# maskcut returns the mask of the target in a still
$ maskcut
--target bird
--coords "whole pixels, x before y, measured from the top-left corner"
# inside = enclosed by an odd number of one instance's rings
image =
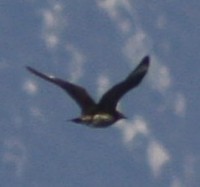
[[[26,66],[27,70],[33,74],[39,77],[56,85],[64,90],[79,106],[81,110],[81,114],[80,117],[75,118],[68,120],[70,121],[79,124],[85,125],[90,127],[101,128],[110,126],[119,120],[123,119],[127,119],[127,117],[119,111],[117,109],[117,105],[120,99],[129,91],[139,85],[148,71],[150,62],[150,58],[147,54],[147,56],[143,57],[141,61],[137,67],[122,81],[112,87],[106,92],[103,95],[97,104],[93,99],[88,93],[85,88],[68,81],[49,75],[40,72],[30,66]]]

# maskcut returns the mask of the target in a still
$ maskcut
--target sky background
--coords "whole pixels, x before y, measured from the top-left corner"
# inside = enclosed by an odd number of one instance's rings
[[[200,0],[173,0],[163,1],[141,0],[16,0],[0,0],[0,7],[0,106],[0,186],[7,187],[13,186],[18,187],[108,187],[112,186],[119,187],[200,187],[200,149],[199,145],[200,137],[200,124],[199,120],[200,102],[199,85],[200,65],[200,20]],[[42,71],[76,83],[85,87],[92,96],[97,100],[108,88],[122,80],[136,67],[145,55],[150,55],[151,61],[149,72],[140,86],[126,95],[119,104],[119,108],[129,119],[123,120],[110,127],[103,129],[95,129],[69,122],[66,120],[79,116],[80,110],[73,100],[59,88],[32,75],[24,67],[28,65]]]

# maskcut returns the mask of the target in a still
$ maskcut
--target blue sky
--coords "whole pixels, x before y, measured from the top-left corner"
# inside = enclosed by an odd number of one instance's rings
[[[199,121],[200,99],[199,92],[200,56],[199,52],[200,44],[199,37],[200,31],[199,14],[200,2],[196,0],[189,1],[183,0],[168,1],[100,0],[47,0],[43,1],[35,0],[18,0],[14,1],[2,0],[0,4],[0,46],[1,106],[0,110],[1,120],[0,140],[1,145],[0,154],[0,176],[1,186],[58,187],[86,187],[90,186],[105,187],[159,186],[166,187],[196,187],[200,185],[199,173],[200,169],[200,153],[199,144],[200,130]],[[151,63],[149,72],[140,86],[126,95],[119,104],[119,110],[128,116],[128,120],[123,120],[106,129],[94,129],[68,122],[67,120],[78,116],[80,111],[74,101],[60,89],[30,74],[24,67],[28,65],[42,71],[76,83],[85,87],[92,96],[97,100],[106,90],[126,77],[136,66],[145,55],[150,55]]]

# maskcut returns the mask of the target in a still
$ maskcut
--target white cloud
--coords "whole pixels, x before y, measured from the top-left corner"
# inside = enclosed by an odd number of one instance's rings
[[[65,27],[66,25],[66,18],[63,13],[63,5],[60,3],[56,1],[53,1],[49,6],[48,8],[42,10],[41,12],[43,20],[43,23],[42,36],[48,48],[53,48],[57,46],[59,44],[60,40],[60,35]]]
[[[152,60],[151,66],[150,73],[149,71],[150,77],[149,75],[151,82],[152,88],[156,90],[161,93],[165,93],[171,86],[172,82],[170,72],[167,66],[164,65],[160,63],[158,59],[154,56],[151,56],[151,62]]]
[[[131,25],[132,27],[131,21],[125,17],[124,18],[120,12],[120,9],[122,9],[129,13],[129,14],[133,14],[133,9],[132,11],[131,6],[128,0],[98,0],[97,2],[99,7],[106,11],[112,20],[114,20],[117,25],[121,31],[126,33],[131,30]]]
[[[108,90],[110,85],[110,81],[108,77],[107,76],[102,74],[102,75],[99,76],[97,80],[97,90],[98,88],[97,92],[99,96],[103,96],[101,95],[104,94],[106,90]]]
[[[196,169],[196,165],[197,167],[199,162],[199,157],[197,157],[191,154],[187,155],[186,153],[186,157],[185,155],[183,163],[182,165],[183,167],[183,171],[181,177],[183,178],[174,177],[172,181],[171,187],[181,187],[196,186],[196,179],[200,178],[199,177],[199,174]]]
[[[177,93],[175,101],[175,113],[179,116],[184,116],[186,111],[186,100],[183,94],[179,93]]]
[[[4,141],[3,158],[2,156],[2,160],[4,164],[10,163],[8,164],[13,164],[15,168],[15,174],[17,177],[21,177],[25,171],[25,167],[27,162],[27,153],[25,145],[17,138],[11,137],[13,138],[9,138]]]
[[[171,80],[169,70],[166,66],[162,65],[162,67],[161,65],[158,72],[158,76],[157,79],[158,77],[157,81],[158,79],[157,89],[160,91],[166,91],[164,90],[168,89],[171,84]]]
[[[125,44],[124,48],[123,46],[123,51],[126,57],[129,58],[130,62],[139,63],[139,62],[143,56],[148,54],[151,47],[151,43],[150,39],[146,33],[141,29],[139,29],[130,37],[129,37]]]
[[[136,135],[140,134],[147,135],[149,134],[149,129],[148,129],[146,121],[140,116],[136,116],[132,121],[128,122],[129,121],[125,122],[120,122],[115,126],[121,129],[123,136],[124,143],[127,144],[132,143],[134,139],[136,136]]]
[[[23,85],[23,90],[24,88],[25,92],[31,95],[33,95],[37,93],[38,89],[38,88],[35,82],[34,82],[30,80],[26,80]]]
[[[136,11],[132,5],[133,4],[130,4],[128,0],[99,0],[98,3],[99,7],[106,11],[111,18],[116,24],[121,26],[121,28],[128,28],[127,30],[131,31],[134,34],[132,34],[128,37],[126,42],[122,49],[125,55],[129,60],[132,63],[139,63],[139,62],[143,56],[149,54],[149,52],[152,48],[153,45],[151,39],[141,26],[139,18]],[[151,55],[151,61],[154,62],[154,66],[151,65],[151,69],[154,69],[152,76],[151,75],[152,83],[153,87],[158,91],[163,93],[164,92],[170,87],[172,82],[170,72],[166,65],[161,65],[161,64],[156,57],[152,58],[153,55]],[[161,28],[163,23],[165,23],[164,16],[162,16],[158,21],[158,24]],[[127,13],[128,13],[130,17],[125,16],[121,10],[123,10]],[[135,24],[134,28],[131,24]]]
[[[70,76],[70,80],[73,82],[76,82],[77,81],[83,76],[84,70],[85,56],[82,54],[81,53],[78,49],[71,45],[67,45],[66,48],[67,52],[71,53],[70,54],[72,59],[71,60],[69,63],[68,67]]]
[[[122,8],[129,9],[130,7],[128,0],[98,0],[98,3],[99,7],[100,7],[107,11],[109,14],[113,19],[119,16],[118,8],[120,7]]]
[[[148,146],[147,152],[148,160],[149,165],[155,177],[159,176],[163,168],[166,164],[166,163],[170,161],[170,156],[167,150],[158,142],[154,140],[151,140]]]
[[[122,49],[125,55],[129,60],[132,63],[139,63],[139,62],[144,55],[148,55],[150,50],[151,50],[153,45],[151,39],[145,31],[141,26],[139,18],[136,11],[132,5],[133,4],[130,4],[128,0],[99,0],[98,3],[99,7],[105,10],[111,18],[116,24],[121,26],[121,28],[126,28],[133,33],[128,37],[126,42]],[[156,56],[151,55],[151,61],[153,62],[151,65],[151,69],[153,69],[151,76],[151,77],[153,88],[162,93],[168,90],[172,83],[171,78],[170,72],[166,65],[161,65],[161,64],[156,57]],[[159,19],[158,24],[161,27],[162,24],[164,24],[164,17],[163,17]],[[125,16],[121,10],[123,10],[131,16],[129,17]],[[134,27],[132,27],[132,24],[134,24]]]

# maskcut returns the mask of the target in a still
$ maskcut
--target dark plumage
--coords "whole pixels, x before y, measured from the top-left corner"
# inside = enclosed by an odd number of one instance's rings
[[[94,127],[106,127],[125,117],[123,114],[116,110],[117,103],[118,103],[122,96],[135,87],[139,85],[143,78],[146,74],[148,70],[149,64],[149,60],[150,62],[149,56],[145,56],[142,60],[140,64],[132,71],[126,79],[119,83],[114,86],[105,93],[97,104],[94,101],[90,96],[85,89],[79,86],[64,80],[51,76],[42,73],[28,66],[27,65],[27,69],[32,73],[46,80],[55,84],[65,90],[76,102],[80,106],[82,113],[81,117],[70,120],[76,123],[86,124],[86,125]]]

